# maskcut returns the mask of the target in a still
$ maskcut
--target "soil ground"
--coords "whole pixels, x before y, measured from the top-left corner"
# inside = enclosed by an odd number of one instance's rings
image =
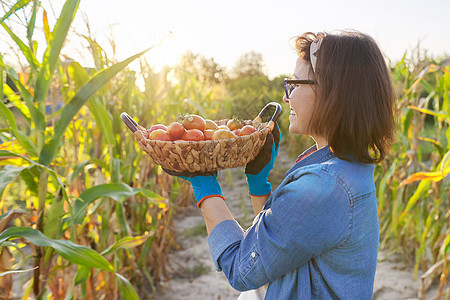
[[[218,299],[222,300],[237,299],[240,293],[231,287],[223,273],[215,270],[209,251],[206,228],[200,210],[192,206],[180,210],[175,220],[176,236],[180,249],[172,252],[170,256],[171,268],[171,280],[161,284],[158,294],[153,296],[152,299],[171,300]],[[380,250],[375,280],[373,299],[382,300],[419,299],[418,293],[420,286],[420,273],[415,280],[413,274],[413,266],[405,265],[400,256],[396,254],[390,254],[386,251]],[[228,205],[233,215],[243,228],[247,228],[252,224],[253,212],[245,178],[243,168],[236,168],[219,172],[219,180]],[[278,186],[286,171],[293,165],[293,161],[281,148],[274,169],[271,174],[271,181],[274,186]],[[432,287],[427,293],[426,299],[433,299],[437,289]]]

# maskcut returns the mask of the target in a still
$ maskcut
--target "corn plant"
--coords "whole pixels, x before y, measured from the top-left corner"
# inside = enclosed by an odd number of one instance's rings
[[[60,297],[58,283],[63,278],[60,271],[65,269],[72,274],[69,278],[70,284],[66,286],[65,296],[76,294],[75,286],[81,286],[81,295],[95,297],[96,284],[106,284],[102,277],[108,276],[109,295],[115,296],[117,287],[126,299],[138,299],[137,293],[128,280],[120,274],[119,264],[105,258],[121,249],[127,249],[146,242],[151,235],[131,236],[124,221],[124,206],[127,199],[140,196],[161,207],[163,198],[147,189],[135,187],[120,181],[119,161],[114,158],[114,148],[119,137],[112,134],[112,119],[96,95],[103,90],[110,80],[131,62],[145,53],[141,52],[121,62],[110,64],[92,74],[83,73],[78,63],[73,63],[66,69],[59,56],[80,0],[67,0],[52,31],[48,25],[45,10],[43,16],[47,45],[42,61],[37,59],[33,31],[40,6],[39,1],[34,1],[27,27],[28,46],[4,21],[16,11],[23,8],[32,1],[18,0],[0,20],[1,25],[18,47],[30,66],[27,78],[16,73],[14,69],[4,64],[0,54],[0,113],[2,120],[0,162],[3,167],[0,171],[0,195],[4,200],[7,189],[19,180],[26,185],[25,202],[29,216],[21,219],[23,226],[9,228],[0,233],[0,243],[4,254],[10,246],[19,251],[24,242],[13,243],[8,240],[20,238],[29,242],[33,252],[34,263],[33,276],[24,298],[32,292],[37,299],[42,299],[49,289],[55,298]],[[107,223],[109,215],[91,215],[107,199],[114,201],[115,214],[124,232],[114,243],[105,245],[101,253],[77,241],[83,240],[98,222]],[[95,135],[105,135],[106,147],[99,145],[97,149],[99,156],[106,149],[109,156],[108,165],[93,159],[75,162],[75,166],[67,167],[68,157],[85,158],[77,155],[84,152],[83,146],[78,143],[71,149],[65,147],[68,139],[88,139],[94,137],[90,127],[81,127],[88,108],[96,120]],[[62,98],[64,106],[50,118],[46,113],[47,101],[56,75],[62,83],[68,81],[68,73],[72,73],[71,81],[78,82],[72,90],[69,85]],[[79,176],[86,176],[84,170],[89,164],[93,170],[88,184],[80,186]],[[101,168],[109,170],[108,176],[104,182],[92,166],[97,163]],[[9,211],[2,204],[2,220],[11,220],[18,213]],[[6,74],[18,89],[18,95],[4,82]],[[17,124],[13,110],[21,116],[24,124]],[[7,104],[3,102],[4,95],[8,100]],[[112,241],[102,236],[103,241]],[[4,272],[3,276],[11,275]]]
[[[450,250],[450,190],[448,176],[450,172],[450,109],[449,102],[450,70],[448,66],[424,59],[408,62],[405,55],[401,61],[392,68],[392,76],[398,92],[398,141],[394,146],[391,153],[383,163],[377,166],[375,174],[378,188],[378,204],[382,237],[381,246],[396,250],[404,255],[406,262],[409,258],[415,261],[415,277],[420,267],[426,273],[422,276],[421,293],[422,300],[433,278],[440,275],[440,284],[436,300],[442,296],[446,285],[449,268]]]

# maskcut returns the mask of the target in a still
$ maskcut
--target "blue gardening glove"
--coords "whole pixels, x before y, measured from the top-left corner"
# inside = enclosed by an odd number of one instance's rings
[[[275,122],[274,129],[267,135],[265,144],[264,144],[263,148],[256,158],[247,164],[245,168],[245,172],[249,189],[249,194],[253,196],[262,196],[270,194],[272,189],[270,182],[268,180],[268,176],[274,165],[275,159],[278,154],[280,142],[280,131],[277,123]]]
[[[214,196],[220,197],[225,200],[221,188],[217,179],[217,172],[202,173],[198,172],[177,172],[169,170],[163,168],[164,171],[169,174],[186,180],[190,182],[192,186],[194,193],[195,198],[197,202],[197,207],[200,207],[202,201],[209,197]]]

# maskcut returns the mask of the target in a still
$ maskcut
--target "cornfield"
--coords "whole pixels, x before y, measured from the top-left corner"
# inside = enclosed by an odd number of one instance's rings
[[[425,57],[418,51],[416,56],[408,60],[405,55],[401,61],[392,67],[392,75],[398,94],[398,125],[397,140],[390,155],[375,171],[378,190],[378,202],[382,239],[381,247],[388,247],[401,253],[406,261],[411,260],[415,261],[415,277],[420,267],[425,273],[421,279],[420,297],[424,298],[425,292],[435,277],[440,277],[439,291],[436,299],[440,299],[447,285],[446,295],[450,295],[447,278],[449,269],[450,249],[450,187],[449,183],[450,165],[450,108],[449,104],[450,72],[449,60],[434,61]]]
[[[172,122],[179,114],[196,113],[215,119],[226,118],[239,113],[241,118],[252,116],[268,101],[281,101],[283,75],[270,81],[264,74],[229,80],[208,80],[185,66],[167,67],[157,73],[151,68],[144,53],[152,54],[150,48],[119,62],[110,56],[92,36],[83,36],[96,67],[89,69],[61,54],[80,0],[66,0],[54,27],[50,29],[45,8],[36,0],[20,0],[13,4],[0,20],[0,24],[28,65],[20,70],[5,63],[0,52],[0,210],[0,295],[11,295],[13,276],[20,275],[27,278],[21,297],[65,299],[141,299],[155,292],[160,282],[168,279],[168,252],[176,245],[172,220],[177,207],[190,204],[189,188],[163,172],[146,157],[120,119],[120,113],[125,111],[143,125]],[[448,281],[450,254],[450,105],[449,101],[450,69],[448,60],[433,60],[422,57],[407,60],[406,56],[391,68],[397,94],[398,139],[389,156],[375,171],[382,239],[380,246],[402,254],[406,263],[414,261],[416,272],[423,270],[421,289],[423,295],[433,280],[440,279],[439,296],[450,295]],[[37,18],[42,18],[46,38],[45,51],[41,60],[37,56],[37,43],[33,38]],[[8,22],[20,9],[28,12],[24,22],[26,36],[18,36]],[[295,152],[305,144],[304,137],[284,142]],[[133,61],[139,61],[140,72],[129,70],[128,65]],[[287,133],[287,118],[280,116],[281,131]]]

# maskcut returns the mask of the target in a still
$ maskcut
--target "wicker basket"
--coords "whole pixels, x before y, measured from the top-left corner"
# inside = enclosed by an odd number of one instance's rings
[[[141,149],[147,153],[154,162],[164,168],[172,171],[181,172],[185,171],[192,172],[208,172],[235,167],[244,166],[258,155],[264,144],[268,133],[272,131],[276,120],[281,110],[281,106],[278,103],[272,102],[267,105],[253,121],[248,120],[243,123],[253,125],[258,131],[246,136],[239,136],[234,138],[228,139],[197,141],[165,141],[151,140],[146,137],[146,129],[138,124],[131,118],[126,113],[122,113],[121,118],[133,132]],[[273,106],[277,109],[269,122],[262,122],[262,116],[266,110]],[[229,120],[225,119],[215,122],[219,125],[224,125]]]

